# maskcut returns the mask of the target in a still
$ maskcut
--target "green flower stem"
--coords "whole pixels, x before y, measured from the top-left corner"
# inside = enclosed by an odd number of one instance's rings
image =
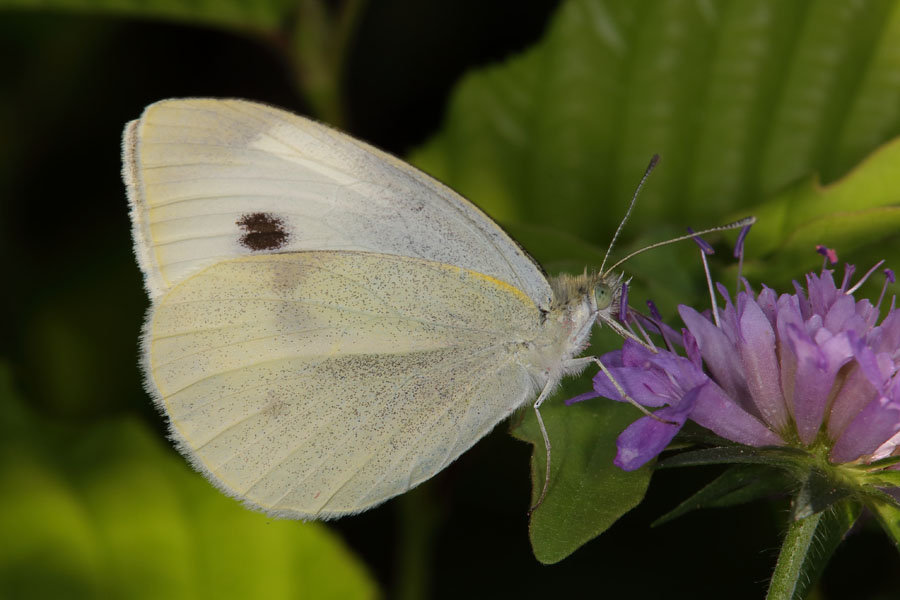
[[[433,560],[434,539],[443,517],[442,512],[432,492],[432,486],[427,483],[406,493],[395,500],[398,511],[397,515],[398,539],[393,597],[403,600],[431,597],[433,590],[430,589]]]
[[[824,513],[820,512],[799,520],[792,521],[785,537],[780,554],[778,558],[767,595],[767,600],[788,600],[795,598],[803,585],[804,569],[808,554],[812,549],[817,529]]]

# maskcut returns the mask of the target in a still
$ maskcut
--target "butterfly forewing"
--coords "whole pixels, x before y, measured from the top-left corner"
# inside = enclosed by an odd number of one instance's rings
[[[483,273],[518,288],[542,308],[548,309],[552,292],[538,265],[486,215],[453,191],[405,163],[327,127],[276,108],[240,100],[188,99],[162,101],[148,107],[140,119],[127,126],[124,142],[124,173],[130,198],[136,249],[151,297],[157,297],[176,284],[214,262],[251,254],[315,250],[356,250],[422,258]]]

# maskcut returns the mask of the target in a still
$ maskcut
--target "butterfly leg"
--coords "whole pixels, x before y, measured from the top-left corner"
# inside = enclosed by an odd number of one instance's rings
[[[529,515],[541,505],[545,498],[548,490],[550,477],[551,445],[547,431],[540,412],[540,407],[545,399],[549,396],[550,392],[555,386],[556,382],[551,379],[547,382],[539,396],[533,405],[536,418],[545,444],[546,454],[546,466],[543,487],[540,495],[537,501],[528,511]]]
[[[545,400],[556,387],[559,381],[560,377],[551,377],[547,382],[533,406],[538,424],[545,444],[546,454],[546,462],[544,482],[541,494],[537,501],[529,510],[529,514],[539,507],[544,500],[549,488],[551,457],[551,445],[547,431],[540,412],[540,408]],[[568,361],[565,365],[565,372],[577,373],[585,366],[596,360],[594,357],[581,357]]]
[[[529,515],[542,504],[547,494],[549,488],[551,457],[551,443],[539,408],[557,385],[559,378],[551,378],[544,387],[541,393],[533,405],[536,417],[545,445],[546,452],[545,475],[542,491],[537,501],[529,510]],[[592,362],[596,363],[625,401],[629,402],[645,415],[662,423],[671,424],[676,424],[655,415],[628,395],[625,390],[599,358],[591,356],[577,358],[566,363],[567,371],[577,372],[579,368]]]

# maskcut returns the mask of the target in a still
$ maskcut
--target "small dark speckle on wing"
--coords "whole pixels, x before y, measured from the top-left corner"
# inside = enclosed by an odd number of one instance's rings
[[[245,214],[236,223],[244,232],[239,241],[241,245],[253,251],[278,250],[287,244],[290,236],[284,221],[280,218],[270,213],[257,212]]]

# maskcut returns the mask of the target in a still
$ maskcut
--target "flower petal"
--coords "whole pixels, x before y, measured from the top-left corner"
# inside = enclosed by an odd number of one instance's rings
[[[602,396],[595,391],[590,391],[592,392],[587,392],[566,400],[564,402],[565,405],[569,406],[576,403],[595,398]]]
[[[791,387],[794,395],[787,400],[791,407],[800,440],[805,444],[811,444],[815,439],[821,427],[834,382],[839,369],[853,358],[854,354],[848,334],[842,333],[824,341],[821,345],[809,337],[806,331],[795,325],[790,325],[786,327],[787,341],[796,361],[795,381]]]
[[[691,307],[684,305],[679,305],[679,314],[690,332],[696,340],[699,346],[701,354],[712,377],[728,394],[746,408],[751,410],[752,403],[742,373],[741,365],[735,345],[725,334],[721,329],[717,327],[708,319]]]
[[[685,395],[682,402],[678,408],[666,407],[654,412],[654,416],[673,423],[666,423],[648,416],[643,417],[634,422],[621,433],[617,439],[617,454],[614,460],[614,464],[626,471],[634,471],[642,466],[662,452],[682,427],[693,406],[696,395],[696,389]]]
[[[828,415],[827,432],[830,439],[835,440],[839,438],[844,430],[856,416],[873,398],[877,397],[877,391],[857,364],[853,364],[848,367],[848,371],[843,377],[843,381],[839,390],[832,402]]]
[[[848,373],[842,386],[834,400],[829,414],[828,431],[829,437],[839,443],[842,439],[840,454],[844,454],[856,452],[857,446],[853,440],[844,438],[849,435],[858,437],[859,433],[847,432],[866,410],[874,410],[873,403],[878,403],[878,398],[885,395],[887,382],[893,372],[894,366],[891,357],[885,353],[876,353],[861,339],[852,332],[847,333],[854,356],[855,362],[854,368]],[[853,459],[864,453],[860,451]]]
[[[788,420],[788,413],[781,390],[779,366],[775,351],[776,339],[772,324],[752,298],[743,295],[750,301],[744,303],[739,323],[741,340],[739,347],[745,380],[753,401],[765,421],[774,429],[780,431],[786,427]]]
[[[763,288],[757,298],[757,303],[765,314],[769,321],[773,323],[776,321],[776,311],[778,298],[774,290],[763,285]]]
[[[900,348],[900,310],[892,310],[885,318],[879,326],[874,328],[867,337],[867,342],[875,352],[893,352]]]
[[[702,369],[703,363],[702,356],[696,339],[689,330],[683,328],[682,335],[683,345],[689,360],[699,369]]]
[[[824,315],[824,326],[830,331],[836,333],[845,329],[848,321],[857,316],[856,309],[856,302],[852,296],[842,295],[836,299],[832,305]],[[865,328],[865,323],[860,321],[859,325]]]
[[[671,381],[666,378],[664,374],[655,370],[647,370],[640,368],[625,367],[621,368],[607,368],[608,372],[622,388],[630,398],[639,404],[650,407],[660,407],[676,401],[680,396],[680,392],[674,390]],[[606,373],[601,371],[595,377],[593,383],[594,388],[598,395],[612,400],[626,402],[628,401],[612,383]]]
[[[865,329],[868,329],[876,325],[879,315],[879,309],[872,305],[869,299],[862,299],[856,303],[856,311],[857,317],[863,321]]]
[[[680,405],[684,392],[705,382],[709,379],[697,366],[688,359],[667,351],[654,352],[631,340],[626,340],[621,351],[611,352],[601,358],[606,370],[634,401],[647,407],[676,406]],[[601,396],[618,401],[626,401],[605,372],[601,371],[594,376],[593,383],[594,390]]]
[[[831,460],[835,462],[849,462],[874,452],[895,436],[900,429],[900,400],[884,396],[879,396],[868,404],[853,420],[842,433],[832,448],[830,455]]]
[[[872,455],[872,460],[877,460],[888,457],[893,455],[898,447],[900,447],[900,430],[898,432],[874,451]]]
[[[838,296],[842,294],[835,285],[831,270],[824,270],[821,276],[810,273],[807,278],[808,299],[811,311],[816,314],[825,315]]]
[[[674,382],[682,391],[691,389],[704,383],[709,379],[702,369],[689,359],[668,351],[655,352],[646,357],[642,365],[646,368],[655,367],[663,375]]]
[[[778,445],[784,444],[784,440],[758,419],[746,411],[735,402],[719,387],[712,381],[697,389],[697,395],[693,409],[690,415],[692,420],[723,437],[737,442],[753,446]]]
[[[791,327],[804,328],[804,321],[801,309],[801,302],[797,295],[782,294],[777,301],[776,326],[780,364],[780,380],[784,399],[789,412],[793,417],[793,401],[795,393],[794,389],[796,384],[797,356],[786,343],[789,337],[788,331]]]
[[[894,361],[889,353],[876,353],[864,342],[851,333],[850,335],[854,353],[854,356],[862,371],[870,383],[882,394],[886,393],[886,387],[895,370]]]

